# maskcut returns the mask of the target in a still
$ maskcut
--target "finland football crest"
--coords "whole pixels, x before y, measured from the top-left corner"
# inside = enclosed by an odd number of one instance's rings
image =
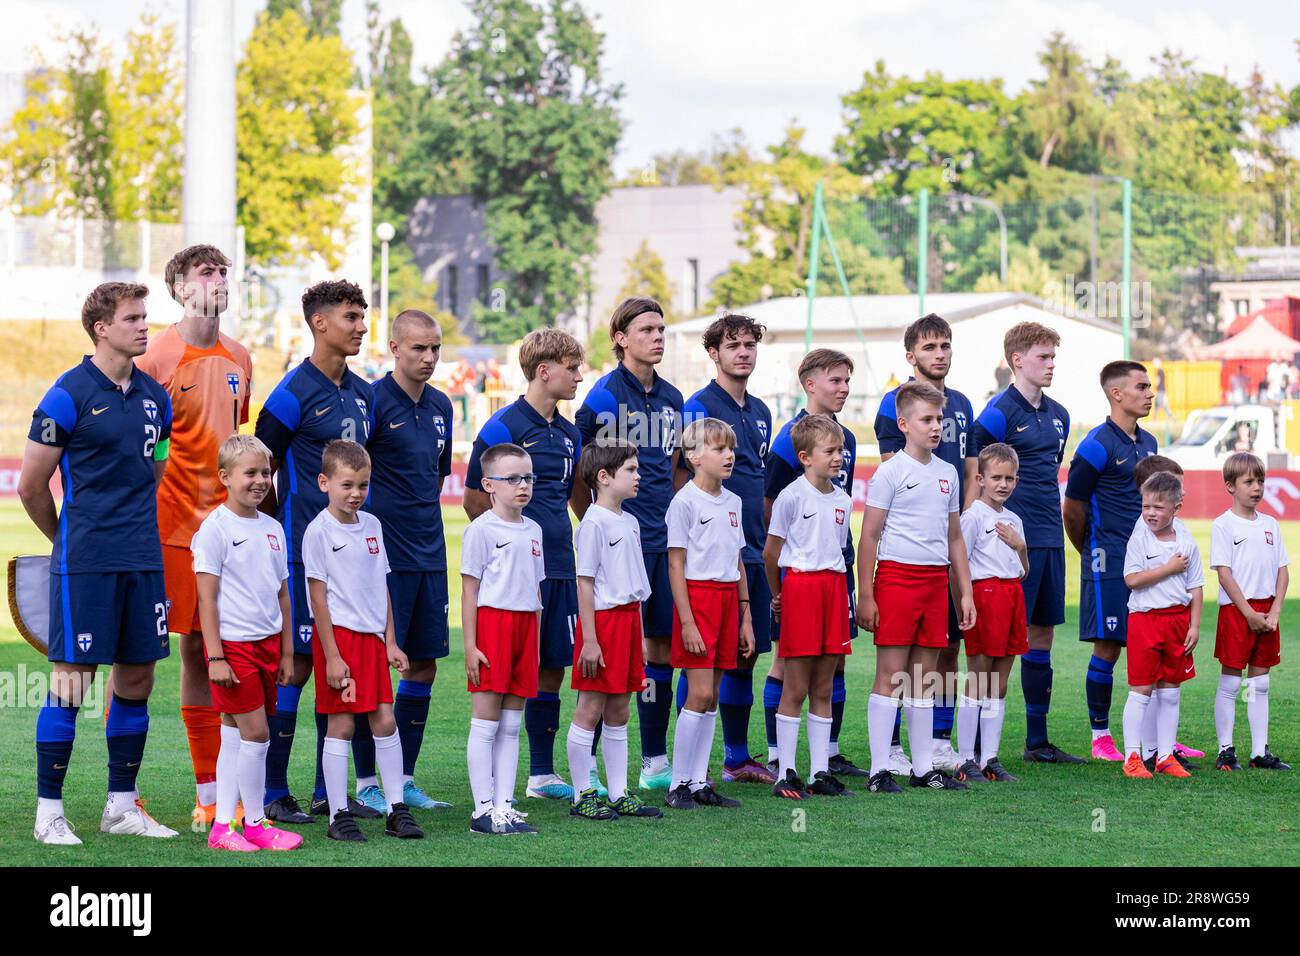
[[[761,441],[758,453],[760,468],[765,467],[765,461],[768,449],[769,432],[768,422],[761,420],[756,420],[755,425],[760,435]]]
[[[563,441],[565,445],[567,453],[570,458],[573,458],[575,449],[574,444],[571,438],[564,436]]]
[[[1058,418],[1053,418],[1053,423],[1061,438],[1065,438],[1064,423]]]
[[[1118,620],[1116,616],[1107,616],[1105,620],[1106,627],[1108,631],[1113,632],[1116,630],[1118,624]]]
[[[313,625],[300,625],[298,629],[299,635],[299,641],[304,644],[311,644]]]
[[[226,378],[227,383],[233,395],[238,395],[240,380],[238,373],[227,373]]]
[[[665,407],[660,410],[661,424],[662,446],[665,455],[670,456],[676,448],[676,411],[670,407]]]
[[[89,632],[82,632],[77,635],[76,641],[78,649],[84,654],[89,652],[92,646],[93,640],[93,635]]]
[[[435,415],[433,418],[434,425],[440,437],[445,437],[446,433],[446,425],[444,417],[440,415]]]
[[[150,420],[156,421],[158,417],[158,409],[156,403],[151,399],[145,398],[142,403],[142,407]]]
[[[964,411],[956,410],[954,415],[958,429],[963,432],[967,430],[967,417]]]
[[[367,415],[367,405],[365,400],[361,398],[355,398],[355,402],[360,410],[363,417]]]

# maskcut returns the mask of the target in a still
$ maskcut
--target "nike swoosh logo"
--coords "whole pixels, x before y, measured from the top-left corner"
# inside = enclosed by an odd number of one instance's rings
[[[986,529],[985,533],[988,534],[996,532],[996,528],[988,528],[990,529]]]
[[[904,490],[910,490],[918,485],[920,481],[910,484],[906,485]]]
[[[1115,463],[1118,467],[1122,465],[1128,461],[1128,457],[1123,459],[1115,459]]]
[[[407,423],[403,421],[401,422],[395,422],[389,423],[390,430],[398,428]]]
[[[709,523],[713,518],[711,517],[707,519],[701,518],[699,522],[701,525]]]
[[[509,542],[504,542],[506,543],[499,543],[494,546],[498,549],[508,546]]]
[[[340,550],[345,547],[346,547],[346,543],[345,545],[336,546],[332,546],[332,551],[336,552]]]
[[[293,733],[288,733],[281,731],[277,732],[278,737],[283,738],[292,738],[296,735]]]
[[[232,542],[233,546],[238,547],[244,543],[249,539],[244,539]]]
[[[526,442],[522,443],[522,447],[526,449],[534,446],[539,443],[540,439],[532,442]]]
[[[1234,545],[1239,545],[1248,539],[1243,537],[1242,539],[1234,539]]]
[[[63,770],[67,769],[68,765],[53,764],[53,769],[58,770]]]
[[[815,512],[811,514],[804,514],[801,516],[805,519],[809,519],[815,516]]]
[[[329,410],[330,406],[324,406],[326,407],[315,410],[315,416],[319,417],[325,413]]]
[[[425,720],[413,720],[410,722],[412,726],[424,726],[426,722]]]
[[[97,409],[92,409],[91,413],[93,416],[97,416],[107,410],[111,406],[104,406]]]
[[[612,547],[616,545],[620,542],[621,542],[622,538],[609,542],[611,543],[608,544]]]
[[[1147,561],[1148,560],[1154,560],[1158,558],[1160,556],[1149,556],[1150,555],[1146,556]]]
[[[189,386],[181,386],[180,390],[182,393],[187,392],[193,389],[198,387],[197,383]]]
[[[137,761],[133,762],[127,762],[125,767],[131,768],[140,766],[141,761]]]
[[[1022,432],[1026,430],[1031,426],[1026,425],[1024,426],[1017,426],[1016,431],[1018,432]]]

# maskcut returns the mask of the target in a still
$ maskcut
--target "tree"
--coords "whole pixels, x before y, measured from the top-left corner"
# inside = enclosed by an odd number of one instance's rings
[[[603,37],[582,7],[570,0],[471,0],[475,26],[453,38],[451,52],[432,77],[435,95],[447,106],[457,127],[456,148],[468,190],[484,211],[485,224],[507,292],[502,310],[476,304],[474,318],[483,334],[492,341],[509,341],[576,311],[590,293],[590,258],[595,251],[597,205],[611,184],[610,166],[623,126],[615,108],[622,88],[602,81]]]
[[[1003,92],[1001,80],[946,80],[940,72],[927,72],[920,80],[889,75],[882,60],[876,62],[874,72],[865,73],[861,87],[843,97],[847,129],[836,139],[835,154],[848,169],[873,181],[878,195],[908,195],[926,186],[935,192],[956,190],[986,196],[996,183],[1017,172],[1023,162],[1013,137],[1019,119],[1013,104]]]
[[[178,222],[181,216],[184,125],[175,105],[183,100],[183,69],[177,52],[175,27],[169,23],[160,23],[156,15],[145,13],[138,28],[127,33],[125,57],[120,64],[108,101],[112,118],[112,144],[114,175],[114,218],[124,221]]]
[[[68,98],[68,137],[66,147],[66,176],[72,211],[87,218],[112,219],[114,210],[113,121],[109,106],[109,83],[108,54],[95,35],[79,30],[70,35],[65,87]]]
[[[307,26],[309,35],[315,38],[324,37],[339,37],[341,20],[341,0],[268,0],[266,11],[268,17],[275,19],[287,12],[292,12],[298,15]]]
[[[69,135],[68,127],[70,115],[67,98],[63,95],[65,72],[41,65],[27,75],[24,101],[13,115],[0,147],[0,175],[10,188],[12,209],[19,215],[42,216],[63,207],[69,197],[68,184],[64,174]]]
[[[648,240],[643,240],[635,253],[625,262],[626,274],[625,281],[616,298],[616,302],[610,304],[610,312],[620,302],[631,297],[648,297],[658,301],[664,311],[665,322],[670,324],[682,318],[674,310],[677,294],[675,286],[667,278],[664,261],[650,246]]]
[[[359,182],[355,161],[344,154],[358,132],[358,100],[350,91],[351,72],[340,67],[350,62],[350,54],[337,36],[311,37],[302,18],[291,9],[276,17],[260,14],[237,68],[237,218],[245,230],[245,249],[248,262],[264,266],[300,261],[315,253],[335,269],[346,245],[346,205],[354,198]]]
[[[1088,129],[1097,111],[1090,78],[1083,58],[1078,49],[1058,31],[1049,36],[1046,48],[1037,58],[1047,72],[1046,80],[1032,81],[1033,90],[1028,97],[1027,121],[1040,148],[1038,160],[1040,167],[1048,167],[1058,146],[1063,152],[1077,146],[1072,140],[1084,138],[1083,149],[1087,148]]]

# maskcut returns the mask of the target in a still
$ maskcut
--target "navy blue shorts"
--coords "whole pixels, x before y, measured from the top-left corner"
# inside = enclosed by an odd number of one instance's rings
[[[643,602],[643,633],[648,638],[672,638],[674,603],[669,580],[668,567],[668,557],[666,551],[655,553],[642,553],[652,595]]]
[[[392,609],[396,641],[410,660],[435,660],[449,655],[448,603],[448,584],[446,571],[390,571],[386,578]]]
[[[771,596],[764,564],[746,564],[747,584],[755,646],[754,655],[770,652],[772,646],[772,633],[770,608]]]
[[[310,658],[312,654],[311,640],[312,636],[313,618],[306,590],[305,567],[300,563],[289,563],[289,592],[293,630],[293,649],[295,655],[303,655]]]
[[[1080,591],[1080,641],[1091,642],[1101,639],[1115,641],[1126,645],[1129,590],[1122,578],[1100,579],[1083,579]]]
[[[49,646],[48,661],[83,664],[146,664],[165,658],[169,653],[167,617],[168,609],[163,572],[159,570],[50,574]]]
[[[539,631],[539,668],[544,669],[565,669],[573,664],[575,634],[578,610],[576,579],[544,579],[540,586],[542,608]]]
[[[1065,562],[1064,548],[1028,548],[1028,572],[1021,581],[1024,596],[1028,624],[1047,627],[1061,625],[1065,619]]]

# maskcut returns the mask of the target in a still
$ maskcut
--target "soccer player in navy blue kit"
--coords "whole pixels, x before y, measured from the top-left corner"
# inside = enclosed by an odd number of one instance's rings
[[[637,447],[640,476],[639,493],[623,505],[639,522],[647,575],[652,593],[643,606],[647,689],[637,697],[642,753],[639,789],[667,789],[673,778],[667,755],[667,734],[673,701],[671,647],[673,600],[668,577],[666,514],[676,489],[687,480],[685,472],[678,472],[683,398],[679,390],[658,376],[654,368],[662,361],[665,341],[662,308],[652,298],[634,297],[621,302],[611,317],[609,333],[619,365],[593,385],[575,419],[585,445],[599,437],[622,438]],[[571,505],[581,519],[592,501],[592,492],[578,474],[575,479]]]
[[[156,509],[156,488],[165,467],[172,416],[167,391],[133,364],[147,347],[146,285],[108,282],[93,289],[82,307],[82,323],[94,344],[94,354],[59,377],[34,411],[18,488],[27,515],[52,544],[48,650],[52,684],[36,721],[37,785],[38,802],[34,835],[37,842],[55,845],[80,845],[64,813],[62,792],[75,738],[77,711],[100,664],[112,665],[112,701],[105,727],[108,756],[108,797],[99,828],[106,833],[165,838],[178,835],[149,816],[138,799],[135,782],[143,758],[149,723],[147,701],[153,687],[155,662],[169,655],[166,599]],[[65,496],[58,512],[49,485],[57,467]]]
[[[366,510],[381,520],[390,572],[387,577],[396,641],[410,662],[398,682],[392,710],[403,750],[403,794],[393,800],[417,809],[448,808],[450,804],[433,799],[414,782],[415,767],[422,747],[438,660],[449,654],[447,561],[440,499],[443,482],[451,469],[453,409],[449,397],[427,384],[439,360],[442,340],[439,324],[425,311],[410,309],[394,317],[389,345],[395,368],[374,385],[374,429],[368,446],[372,469]],[[367,721],[357,721],[352,743],[357,775],[357,801],[385,813],[388,805],[376,778],[374,740]]]
[[[753,669],[758,655],[771,651],[770,595],[762,554],[766,539],[764,504],[767,453],[772,435],[772,415],[764,402],[746,391],[765,327],[746,315],[727,314],[714,321],[704,332],[702,345],[718,370],[715,379],[683,403],[684,425],[701,418],[712,417],[728,424],[736,435],[734,467],[722,485],[741,499],[741,515],[745,544],[742,553],[747,579],[754,640],[753,654],[739,656],[736,669],[724,671],[719,690],[718,707],[722,723],[724,746],[723,781],[774,784],[775,775],[751,756],[748,745],[748,729],[753,700]],[[678,681],[679,704],[684,703],[685,671]]]
[[[290,594],[294,633],[295,670],[290,685],[278,688],[276,713],[269,718],[271,737],[267,760],[266,816],[274,822],[299,824],[312,822],[288,789],[287,770],[295,731],[299,696],[312,671],[312,616],[307,596],[301,544],[305,528],[327,504],[327,496],[318,486],[323,450],[329,441],[341,438],[367,445],[374,427],[372,386],[347,368],[346,359],[359,353],[365,332],[366,299],[358,286],[343,279],[313,284],[302,296],[303,313],[313,336],[313,353],[281,379],[268,397],[258,417],[254,434],[270,449],[276,480],[274,491],[263,500],[262,511],[275,515],[284,527],[289,550]],[[317,714],[316,784],[312,804],[312,814],[328,812],[321,762],[321,749],[326,732],[326,714]],[[358,816],[373,818],[379,814],[359,804],[349,807]]]
[[[528,383],[525,394],[493,415],[482,427],[474,443],[467,471],[464,507],[471,521],[491,508],[491,497],[481,489],[483,452],[497,444],[511,443],[527,450],[537,480],[523,514],[542,528],[546,578],[540,585],[542,609],[539,627],[538,695],[525,701],[523,720],[529,743],[530,769],[526,793],[527,797],[572,800],[573,789],[554,769],[554,743],[560,720],[560,690],[566,669],[572,661],[578,610],[573,534],[568,508],[582,444],[577,427],[557,411],[558,402],[572,400],[581,381],[582,346],[571,335],[553,327],[531,331],[520,344],[519,360]],[[580,791],[587,789],[589,781],[573,781]]]
[[[1070,426],[1068,411],[1042,391],[1051,385],[1059,336],[1053,329],[1030,321],[1014,325],[1004,336],[1004,355],[1013,372],[1013,384],[990,400],[975,422],[975,454],[988,443],[1003,442],[1011,446],[1019,456],[1018,484],[1005,505],[1022,518],[1026,529],[1029,570],[1022,580],[1026,609],[1029,652],[1022,657],[1021,678],[1027,717],[1026,747],[1022,758],[1028,762],[1085,764],[1084,760],[1060,749],[1049,741],[1047,728],[1052,688],[1051,649],[1055,626],[1064,622],[1064,550],[1058,472]],[[967,483],[966,507],[977,497],[976,483]]]
[[[1137,424],[1152,411],[1154,396],[1148,374],[1141,363],[1120,360],[1107,363],[1100,372],[1100,383],[1111,408],[1106,420],[1088,433],[1079,445],[1071,464],[1063,504],[1065,533],[1081,557],[1079,640],[1093,643],[1085,685],[1092,740],[1092,759],[1123,761],[1124,757],[1116,747],[1109,726],[1114,665],[1126,644],[1129,590],[1122,579],[1127,544],[1142,510],[1142,498],[1133,475],[1138,461],[1157,453],[1157,440]]]
[[[842,409],[850,393],[850,382],[854,367],[852,360],[842,352],[823,348],[808,352],[799,366],[797,377],[806,394],[807,406],[784,425],[773,440],[767,460],[764,511],[765,526],[770,519],[772,504],[783,489],[803,474],[803,467],[795,452],[790,432],[794,424],[807,414],[824,414],[834,418]],[[838,750],[838,740],[846,704],[844,662],[842,657],[832,680],[832,721],[828,769],[834,775],[869,776]],[[768,769],[775,773],[777,769],[777,714],[784,683],[784,662],[779,654],[774,654],[764,689],[764,706],[768,745]],[[841,424],[844,435],[841,470],[833,483],[852,497],[853,477],[856,461],[856,437]],[[850,530],[844,552],[849,604],[847,608],[850,639],[857,635],[854,599],[856,582],[854,572],[855,548]],[[777,631],[773,628],[773,640],[779,639]]]
[[[953,466],[958,476],[960,501],[965,502],[965,486],[974,483],[978,462],[970,432],[975,422],[971,402],[964,394],[943,384],[951,367],[952,356],[951,327],[941,316],[931,313],[915,321],[904,332],[905,357],[915,371],[912,379],[933,385],[945,394],[941,440],[933,455]],[[934,707],[934,734],[933,765],[954,775],[960,769],[960,762],[950,743],[957,690],[957,660],[961,637],[957,613],[949,596],[948,647],[940,651],[936,670],[945,678]],[[882,398],[874,425],[882,463],[904,448],[906,438],[898,427],[894,388]]]

